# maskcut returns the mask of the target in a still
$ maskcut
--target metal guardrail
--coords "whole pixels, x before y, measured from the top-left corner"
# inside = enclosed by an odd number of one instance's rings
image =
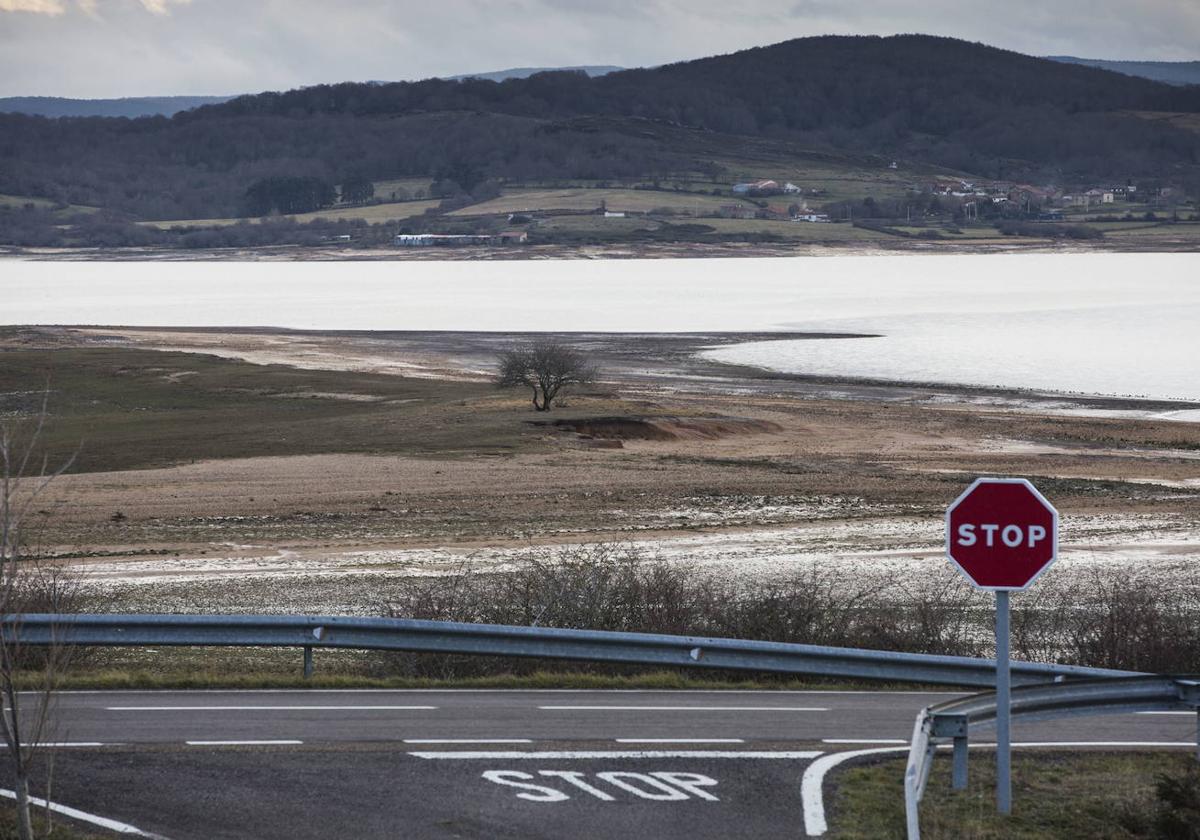
[[[1011,693],[1011,715],[1033,720],[1071,716],[1158,711],[1197,710],[1197,757],[1200,761],[1200,679],[1163,676],[1139,676],[1021,687]],[[953,745],[952,787],[959,790],[967,786],[969,735],[971,726],[994,722],[997,712],[997,696],[990,691],[925,708],[916,719],[905,776],[905,797],[908,840],[919,840],[919,803],[923,797],[936,748],[948,741]]]
[[[376,618],[302,616],[218,615],[27,614],[0,621],[0,633],[26,645],[61,643],[84,646],[224,646],[303,647],[306,676],[311,675],[313,648],[339,648],[578,660],[670,667],[692,667],[991,688],[995,683],[994,660],[744,640],[635,633]],[[1040,663],[1012,662],[1012,679],[1016,685],[1043,684],[1057,680],[1126,677],[1130,672]]]

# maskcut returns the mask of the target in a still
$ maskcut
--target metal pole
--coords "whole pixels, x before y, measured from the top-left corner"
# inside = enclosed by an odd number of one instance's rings
[[[967,788],[968,782],[968,740],[966,736],[953,738],[953,754],[952,787],[956,790],[963,790]]]
[[[303,674],[305,679],[311,678],[313,674],[313,648],[310,646],[304,646],[304,657]]]
[[[997,714],[996,718],[997,746],[996,758],[997,774],[996,800],[998,813],[1011,814],[1011,778],[1010,691],[1011,687],[1010,660],[1010,592],[1001,590],[996,592],[996,658]]]

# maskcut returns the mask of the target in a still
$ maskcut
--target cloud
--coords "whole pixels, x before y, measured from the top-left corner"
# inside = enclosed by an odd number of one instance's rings
[[[141,5],[148,11],[157,15],[165,15],[169,14],[169,7],[173,4],[187,4],[191,0],[140,0]],[[95,2],[95,0],[90,0],[90,2]]]
[[[405,80],[518,67],[596,64],[647,66],[729,52],[812,35],[924,33],[968,39],[1036,55],[1069,53],[1088,57],[1173,60],[1200,59],[1200,1],[1181,0],[1004,0],[1005,15],[997,16],[995,0],[742,0],[441,0],[204,0],[0,0],[0,11],[27,13],[3,15],[0,27],[0,94],[102,97],[177,94],[231,94],[350,80]]]
[[[0,12],[22,12],[55,16],[63,14],[66,9],[60,0],[0,0]]]
[[[68,9],[62,0],[0,0],[0,12],[22,12],[54,16],[63,15]],[[191,0],[137,0],[146,11],[156,15],[168,15],[172,4],[187,4]],[[76,4],[86,15],[95,17],[99,9],[100,0],[76,0]]]

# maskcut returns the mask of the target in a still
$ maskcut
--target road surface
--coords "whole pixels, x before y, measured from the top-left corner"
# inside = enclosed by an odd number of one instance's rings
[[[57,696],[54,801],[174,840],[349,838],[670,838],[789,837],[819,836],[827,817],[822,796],[824,757],[837,752],[888,748],[902,756],[919,708],[957,695],[923,692],[414,691],[71,692]],[[1014,724],[1016,744],[1185,748],[1196,743],[1196,715],[1182,714],[1116,716]],[[973,743],[989,740],[987,730],[974,734]]]

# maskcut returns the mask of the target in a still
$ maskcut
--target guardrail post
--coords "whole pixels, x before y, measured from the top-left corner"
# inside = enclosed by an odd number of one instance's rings
[[[953,758],[952,787],[956,790],[963,790],[967,788],[968,782],[968,741],[967,736],[953,738]]]
[[[310,679],[313,675],[313,650],[312,646],[303,646],[304,656],[303,675],[305,679]]]

